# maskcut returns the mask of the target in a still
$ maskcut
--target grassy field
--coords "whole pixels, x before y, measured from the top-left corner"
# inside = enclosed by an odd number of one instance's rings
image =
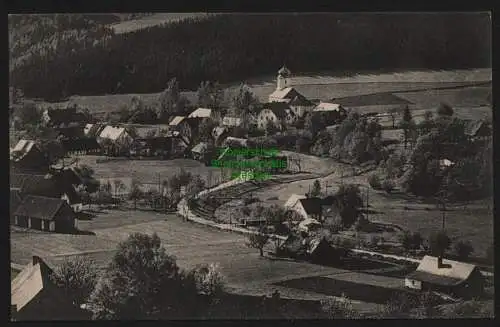
[[[292,78],[292,83],[302,94],[311,99],[319,99],[325,101],[335,98],[387,92],[393,93],[415,104],[416,108],[425,109],[429,108],[442,101],[447,101],[454,106],[481,106],[485,104],[487,94],[491,91],[491,86],[470,87],[474,83],[491,81],[491,69],[476,69],[474,70],[440,71],[414,71],[382,74],[364,73],[355,74],[349,77],[335,76],[339,73],[317,73],[309,75],[301,74]],[[95,96],[71,96],[68,101],[56,103],[40,103],[41,106],[65,107],[69,104],[76,104],[83,107],[87,107],[92,113],[100,113],[119,110],[123,105],[129,105],[133,96],[139,96],[146,104],[151,105],[157,100],[160,93],[152,93],[148,94],[122,94]],[[251,78],[247,82],[253,93],[263,102],[267,101],[267,97],[275,88],[275,75],[257,78]],[[196,93],[192,91],[181,92],[191,103],[196,103]],[[240,83],[225,86],[228,96],[238,87]],[[427,89],[464,86],[464,88],[431,91]],[[130,25],[132,21],[121,23]]]
[[[126,177],[136,179],[143,183],[158,183],[158,180],[162,181],[180,172],[181,167],[192,174],[198,174],[208,182],[209,174],[212,174],[212,185],[220,178],[221,174],[220,168],[208,167],[197,161],[188,159],[160,160],[122,160],[120,159],[97,163],[96,160],[106,158],[99,156],[79,156],[79,164],[83,164],[88,165],[94,169],[96,178],[113,178]]]

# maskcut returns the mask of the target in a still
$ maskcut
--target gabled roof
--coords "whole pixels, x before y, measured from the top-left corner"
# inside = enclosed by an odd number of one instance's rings
[[[466,135],[471,136],[476,136],[483,126],[486,126],[484,121],[480,120],[464,120],[465,125],[464,127],[464,131]]]
[[[33,196],[29,195],[23,201],[15,212],[15,215],[24,216],[46,220],[53,220],[60,209],[64,206],[69,206],[64,200],[53,198],[37,196]]]
[[[278,118],[283,119],[290,111],[291,113],[288,103],[280,102],[271,102],[263,105],[262,110],[266,110],[264,109],[271,110]]]
[[[198,108],[190,114],[189,113],[188,118],[210,118],[212,113],[212,109],[204,108]]]
[[[226,132],[227,132],[227,128],[225,127],[215,127],[212,131],[212,136],[217,140],[220,136]]]
[[[35,141],[31,140],[21,139],[12,150],[11,153],[11,159],[18,161],[20,160],[28,154],[32,150],[37,148],[36,143]]]
[[[304,199],[307,197],[304,195],[292,194],[286,202],[284,206],[286,207],[284,208],[290,208],[294,206],[299,200]]]
[[[320,102],[313,110],[314,111],[339,111],[343,109],[341,105],[340,104],[324,102]]]
[[[29,263],[11,282],[11,305],[15,305],[18,312],[29,303],[46,287],[51,283],[50,278],[51,269],[40,259],[37,259],[40,261]]]
[[[286,76],[290,76],[291,75],[291,71],[284,65],[279,69],[278,74],[282,75],[286,77]]]
[[[54,181],[50,176],[38,174],[20,174],[10,173],[10,188],[20,189],[23,193],[30,194],[30,192],[53,192],[57,189]]]
[[[99,137],[112,140],[114,141],[121,137],[126,132],[125,128],[121,127],[116,127],[107,125],[101,132],[100,131]]]
[[[208,148],[208,144],[205,142],[201,142],[199,143],[193,147],[191,151],[195,153],[203,153]]]
[[[298,92],[292,87],[288,87],[280,90],[276,90],[268,96],[271,98],[284,100],[287,99],[292,99],[294,95],[298,94]]]
[[[106,126],[107,125],[101,124],[87,124],[84,129],[84,135],[86,135],[88,137],[97,137],[100,133]]]
[[[51,122],[56,125],[60,125],[61,123],[65,124],[73,122],[83,122],[86,118],[84,114],[71,109],[48,109],[47,112]]]
[[[222,124],[226,126],[237,127],[235,126],[240,126],[242,122],[242,119],[238,117],[234,117],[226,116],[223,119]]]
[[[312,226],[320,226],[321,224],[315,219],[309,218],[307,218],[305,219],[299,223],[299,226],[298,226],[300,230],[307,230]]]
[[[176,126],[182,122],[186,117],[182,116],[176,116],[170,121],[169,126]]]
[[[305,211],[308,215],[321,215],[322,207],[323,202],[322,199],[315,197],[311,197],[313,198],[309,198],[301,199],[299,200]]]
[[[313,106],[314,104],[302,95],[300,94],[297,95],[288,103],[292,106]]]
[[[475,265],[451,260],[443,259],[442,261],[443,267],[438,268],[438,258],[431,256],[424,256],[416,270],[407,276],[408,278],[445,286],[450,286],[457,285],[468,279],[476,267]]]

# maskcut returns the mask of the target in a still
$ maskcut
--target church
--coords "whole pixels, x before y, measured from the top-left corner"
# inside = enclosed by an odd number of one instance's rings
[[[306,112],[310,111],[314,108],[315,104],[297,91],[291,84],[291,71],[284,65],[278,72],[276,89],[269,96],[268,103],[263,106],[263,110],[259,114],[257,118],[258,127],[262,129],[267,127],[268,122],[274,123],[277,127],[281,129],[282,125],[291,124],[301,117],[303,117]]]

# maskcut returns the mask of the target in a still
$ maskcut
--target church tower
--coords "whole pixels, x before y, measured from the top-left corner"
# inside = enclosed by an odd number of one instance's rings
[[[277,81],[277,86],[276,90],[281,90],[285,88],[290,86],[289,83],[289,78],[291,74],[290,70],[284,65],[283,66],[278,72]]]

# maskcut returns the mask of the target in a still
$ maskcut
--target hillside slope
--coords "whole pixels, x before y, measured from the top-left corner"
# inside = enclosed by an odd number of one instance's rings
[[[118,35],[107,25],[88,24],[86,33],[67,32],[69,41],[58,37],[32,45],[37,51],[30,51],[30,57],[25,59],[11,70],[10,78],[12,86],[22,89],[26,96],[56,100],[72,95],[91,95],[125,93],[151,93],[163,91],[169,78],[177,77],[183,89],[195,89],[201,80],[217,80],[223,83],[245,80],[249,76],[273,74],[284,62],[297,73],[330,70],[342,75],[344,71],[393,69],[449,69],[490,67],[490,16],[480,14],[443,14],[438,15],[426,14],[400,14],[396,15],[376,14],[240,14],[218,15],[202,19],[192,17],[163,26],[156,26]]]

